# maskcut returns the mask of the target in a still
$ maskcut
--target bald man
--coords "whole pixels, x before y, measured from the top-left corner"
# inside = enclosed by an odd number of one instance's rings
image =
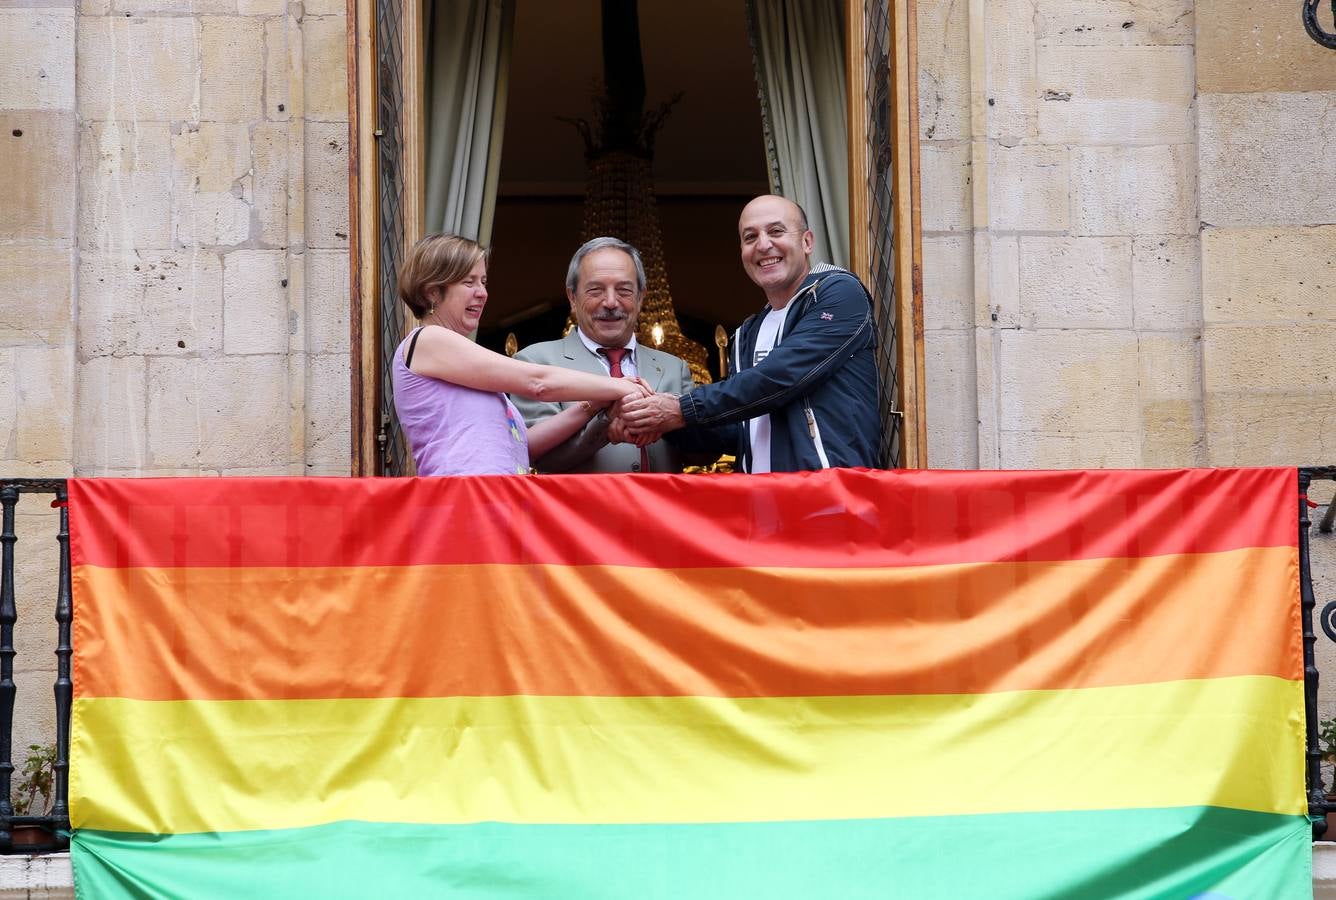
[[[804,212],[795,202],[768,194],[748,202],[739,219],[740,258],[747,275],[765,293],[766,305],[742,324],[729,342],[729,375],[719,383],[698,387],[688,395],[659,394],[623,403],[621,417],[611,432],[614,438],[642,443],[670,431],[666,438],[683,449],[734,453],[745,472],[799,471],[838,467],[878,467],[881,428],[875,358],[876,337],[869,294],[855,276],[846,270],[809,260],[814,240]]]

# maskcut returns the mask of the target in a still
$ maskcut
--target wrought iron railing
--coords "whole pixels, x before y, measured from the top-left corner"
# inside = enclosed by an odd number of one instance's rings
[[[0,479],[0,751],[0,853],[31,853],[67,849],[69,839],[69,760],[72,695],[71,665],[73,613],[69,548],[69,522],[65,479]],[[13,727],[17,688],[14,678],[14,633],[18,615],[15,592],[16,508],[24,494],[53,495],[52,506],[59,508],[59,526],[54,538],[59,548],[59,574],[54,601],[54,617],[58,627],[56,650],[57,672],[53,687],[56,722],[55,758],[52,770],[52,806],[45,815],[16,815],[10,798],[13,785]],[[1318,738],[1317,688],[1319,675],[1315,659],[1314,611],[1316,603],[1312,584],[1309,539],[1311,522],[1308,489],[1314,481],[1336,481],[1336,466],[1299,468],[1299,555],[1307,741],[1307,797],[1315,838],[1323,837],[1325,813],[1336,812],[1336,802],[1328,802],[1321,772],[1321,751]],[[1336,599],[1324,606],[1318,620],[1327,636],[1336,642]],[[35,830],[41,835],[35,842],[15,840],[17,833]],[[1329,521],[1336,499],[1331,500],[1324,521]]]
[[[73,689],[71,671],[73,613],[70,577],[69,532],[66,486],[64,479],[13,479],[0,482],[0,686],[0,852],[38,852],[63,849],[69,845],[69,771],[70,719]],[[59,525],[55,539],[59,546],[59,572],[54,607],[58,630],[56,651],[57,671],[54,687],[56,728],[55,755],[51,773],[51,811],[42,815],[16,815],[11,799],[13,784],[13,728],[17,686],[14,679],[14,637],[18,614],[15,591],[16,509],[23,494],[55,495],[51,505],[59,508]]]

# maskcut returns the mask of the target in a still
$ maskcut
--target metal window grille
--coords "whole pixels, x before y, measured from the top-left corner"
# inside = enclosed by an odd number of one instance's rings
[[[883,423],[881,454],[883,465],[894,468],[900,466],[903,419],[895,410],[902,409],[897,360],[899,338],[896,327],[896,305],[894,212],[890,64],[891,21],[887,1],[864,3],[866,93],[864,107],[868,119],[867,136],[867,189],[870,195],[869,288],[875,302],[878,335],[877,366],[882,387],[880,412]]]
[[[376,122],[379,201],[379,291],[378,316],[379,408],[380,416],[377,440],[377,474],[402,475],[409,473],[407,445],[395,411],[391,376],[394,352],[405,331],[406,313],[398,300],[396,283],[404,249],[403,199],[404,195],[402,110],[403,106],[403,27],[402,0],[375,0],[376,80],[377,117]]]

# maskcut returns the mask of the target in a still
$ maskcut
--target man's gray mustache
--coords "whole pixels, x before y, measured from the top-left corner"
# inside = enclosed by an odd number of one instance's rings
[[[598,313],[593,318],[597,321],[620,321],[629,318],[627,314],[620,310],[613,310]]]

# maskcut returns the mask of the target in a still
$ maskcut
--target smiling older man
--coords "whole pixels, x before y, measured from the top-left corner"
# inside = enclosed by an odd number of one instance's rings
[[[869,295],[856,277],[841,268],[809,262],[814,239],[802,208],[785,198],[766,194],[747,203],[739,219],[740,257],[746,273],[764,292],[768,305],[745,321],[730,341],[728,378],[680,397],[659,394],[622,403],[619,433],[642,443],[670,431],[669,440],[685,448],[735,453],[746,472],[796,471],[845,466],[877,467],[880,431],[877,372],[874,357],[876,340]]]
[[[567,270],[566,291],[576,326],[565,338],[531,345],[516,355],[516,359],[602,374],[639,377],[654,390],[677,394],[693,389],[689,366],[676,356],[639,344],[634,334],[646,287],[646,277],[640,255],[632,245],[613,237],[597,237],[585,243],[575,253]],[[580,431],[532,463],[542,472],[678,472],[681,466],[678,450],[665,442],[654,442],[641,449],[629,443],[609,443],[609,409],[597,409],[586,401],[583,405],[592,418]],[[571,404],[532,400],[516,395],[511,398],[530,427]]]

